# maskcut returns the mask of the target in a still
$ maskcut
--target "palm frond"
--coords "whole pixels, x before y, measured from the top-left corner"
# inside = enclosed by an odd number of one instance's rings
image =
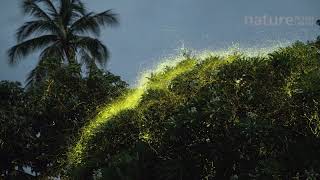
[[[92,73],[96,72],[100,70],[100,68],[97,64],[94,58],[90,56],[90,53],[85,51],[86,50],[81,49],[79,53],[81,61],[81,64],[84,64],[86,68],[87,72],[87,74],[89,77],[93,74]]]
[[[70,22],[72,14],[72,9],[70,8],[71,6],[71,1],[69,0],[60,0],[60,6],[59,15],[62,21],[62,23],[66,28]]]
[[[81,59],[81,64],[83,64],[87,65],[92,63],[92,61],[95,61],[93,59],[86,50],[82,49],[79,51],[80,61]]]
[[[8,53],[9,61],[10,64],[14,64],[23,57],[27,56],[28,54],[45,47],[49,45],[57,40],[57,36],[55,35],[44,35],[39,37],[22,42],[16,45],[9,49],[7,53]]]
[[[67,26],[71,24],[77,19],[85,15],[86,14],[86,10],[84,4],[79,0],[60,0],[60,10],[59,14],[62,19],[64,27],[65,26]]]
[[[84,3],[79,0],[72,0],[72,6],[73,12],[74,10],[77,14],[78,13],[83,16],[84,15],[88,12],[87,11],[85,7]]]
[[[58,44],[60,43],[56,43],[44,49],[41,53],[39,57],[40,61],[41,60],[49,59],[53,57],[58,61],[63,62],[65,58],[65,55],[60,45]]]
[[[47,32],[49,32],[56,35],[59,33],[59,29],[55,24],[50,21],[44,20],[37,20],[33,21],[30,21],[25,23],[18,29],[16,35],[18,43],[28,38],[32,35],[38,35]]]
[[[119,22],[116,14],[111,11],[113,10],[109,10],[98,14],[91,12],[87,14],[73,23],[71,27],[71,31],[78,34],[91,33],[97,36],[101,35],[100,34],[100,30],[101,26],[110,25],[118,25]]]
[[[99,36],[100,34],[100,27],[98,23],[93,19],[92,18],[93,13],[89,13],[79,19],[75,22],[72,25],[70,29],[71,29],[71,32],[79,34],[88,33],[93,33],[95,35]]]
[[[54,3],[50,0],[35,0],[36,2],[40,2],[44,3],[47,7],[47,9],[51,14],[53,16],[57,16],[58,14],[58,12],[55,6],[54,7]]]
[[[106,10],[108,11],[105,11],[101,13],[99,13],[92,17],[97,23],[104,26],[107,25],[114,26],[112,25],[117,25],[119,24],[118,15],[111,10]]]
[[[50,16],[42,9],[40,7],[37,3],[37,0],[24,0],[22,6],[23,11],[25,14],[29,14],[36,17],[40,19],[47,20],[52,20]]]
[[[97,39],[92,38],[90,37],[82,36],[78,36],[78,39],[75,45],[77,47],[81,50],[85,51],[90,53],[90,56],[102,66],[104,66],[107,61],[109,58],[109,54],[110,54],[107,48],[102,42]]]

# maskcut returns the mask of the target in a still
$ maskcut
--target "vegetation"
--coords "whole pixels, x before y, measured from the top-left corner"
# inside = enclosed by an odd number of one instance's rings
[[[100,124],[91,133],[84,143],[80,140],[80,144],[86,148],[76,149],[69,156],[67,176],[76,179],[140,179],[273,179],[318,179],[320,175],[320,160],[318,155],[320,151],[319,130],[320,87],[318,83],[320,79],[320,57],[316,49],[312,45],[297,43],[289,47],[280,49],[266,56],[258,57],[249,57],[239,53],[226,57],[211,56],[201,61],[194,57],[188,57],[175,67],[168,67],[164,72],[153,75],[145,86],[145,90],[137,104],[131,108],[125,109],[107,117],[105,123]],[[183,71],[178,70],[189,64],[188,68]],[[165,77],[172,77],[167,82]],[[84,132],[89,129],[85,127]]]
[[[18,29],[17,34],[18,44],[8,51],[9,62],[14,64],[29,54],[40,50],[39,63],[29,76],[25,88],[19,82],[0,81],[0,179],[48,179],[59,176],[64,179],[74,179],[165,180],[188,179],[192,180],[227,179],[320,179],[320,53],[320,37],[316,42],[297,43],[262,56],[248,56],[239,52],[228,55],[210,55],[203,59],[185,52],[179,61],[171,61],[146,77],[138,87],[131,88],[119,77],[101,69],[110,55],[106,47],[97,39],[100,33],[100,28],[105,25],[114,25],[118,23],[117,16],[110,10],[100,13],[88,12],[81,0],[23,0],[22,10],[33,18]],[[80,71],[85,66],[86,72]]]
[[[63,165],[63,159],[65,159],[69,144],[74,141],[79,130],[99,107],[112,101],[126,91],[127,84],[118,77],[108,73],[104,73],[100,70],[97,70],[88,77],[84,78],[76,77],[72,76],[72,69],[66,68],[61,68],[52,78],[31,88],[23,89],[20,84],[3,81],[0,84],[1,105],[0,110],[0,176],[9,177],[15,177],[19,174],[24,174],[23,167],[29,167],[37,176],[41,177],[56,176],[59,170]]]
[[[17,44],[8,50],[9,63],[14,64],[31,53],[40,51],[38,65],[30,73],[27,79],[27,86],[23,87],[18,83],[3,81],[0,84],[1,97],[0,118],[0,177],[18,179],[16,178],[27,179],[33,177],[26,173],[26,167],[37,177],[46,178],[59,175],[59,171],[62,167],[69,145],[77,135],[79,130],[101,106],[112,101],[126,91],[128,85],[117,76],[102,70],[109,57],[108,49],[98,38],[102,27],[108,25],[112,26],[118,24],[117,15],[110,10],[99,13],[89,12],[80,0],[23,0],[21,5],[24,14],[30,16],[30,21],[26,22],[16,32]]]
[[[64,64],[75,65],[82,63],[86,64],[87,69],[90,71],[94,68],[96,62],[103,66],[110,55],[104,44],[96,38],[100,35],[100,27],[106,25],[117,25],[118,21],[117,16],[110,10],[99,13],[89,12],[88,13],[83,3],[79,0],[58,0],[54,1],[48,0],[23,0],[22,8],[24,13],[27,15],[31,15],[32,19],[21,26],[16,33],[18,44],[14,46],[8,51],[9,61],[11,64],[15,64],[22,58],[29,54],[38,50],[41,50],[38,65],[30,74],[28,78],[29,84],[45,78],[48,70],[45,65],[54,63],[60,66]],[[48,61],[53,59],[50,57],[55,57],[54,61],[48,62]],[[80,69],[74,73],[80,73]],[[94,37],[89,36],[94,34]]]

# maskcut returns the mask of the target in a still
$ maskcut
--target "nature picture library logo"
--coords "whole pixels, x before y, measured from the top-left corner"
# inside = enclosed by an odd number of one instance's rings
[[[317,20],[320,19],[320,16],[271,16],[265,15],[263,16],[245,16],[244,18],[244,22],[246,25],[259,26],[284,26],[282,25],[289,26],[313,26],[315,25]]]

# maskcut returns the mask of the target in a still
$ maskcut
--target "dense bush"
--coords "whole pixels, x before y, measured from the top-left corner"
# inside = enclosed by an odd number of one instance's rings
[[[320,56],[312,46],[301,43],[297,43],[289,47],[280,49],[264,57],[248,57],[244,55],[237,54],[226,57],[209,57],[197,63],[193,68],[175,78],[168,84],[161,86],[150,86],[144,94],[138,106],[134,109],[121,112],[108,121],[89,143],[81,163],[70,167],[68,177],[78,179],[88,179],[92,177],[96,179],[173,179],[280,179],[303,178],[316,179],[320,178],[320,121],[319,117],[320,87]],[[159,76],[153,76],[149,82],[158,81]],[[188,57],[183,63],[187,61],[194,61],[196,57],[192,58]],[[171,71],[169,67],[163,74]]]

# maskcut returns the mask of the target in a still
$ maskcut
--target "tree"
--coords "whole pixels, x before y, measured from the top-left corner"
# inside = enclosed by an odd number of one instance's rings
[[[99,69],[91,72],[90,76],[83,78],[69,75],[74,71],[72,65],[67,67],[57,68],[51,67],[55,71],[50,72],[50,78],[36,85],[26,89],[22,88],[20,83],[5,81],[0,81],[0,178],[9,178],[18,179],[21,175],[24,180],[28,175],[22,168],[27,167],[36,175],[44,178],[57,175],[61,167],[70,143],[77,137],[79,129],[87,122],[88,117],[92,116],[103,104],[111,102],[126,90],[127,84],[118,77],[109,72],[104,72]]]
[[[91,72],[90,76],[83,78],[70,75],[74,72],[73,66],[59,67],[50,73],[49,78],[35,86],[27,89],[26,94],[29,98],[29,103],[28,107],[30,121],[35,135],[35,139],[31,150],[32,158],[31,164],[32,170],[44,177],[58,175],[67,151],[70,145],[78,135],[79,130],[96,111],[102,105],[111,101],[119,96],[126,90],[127,84],[118,77],[108,72],[104,72],[99,69]]]
[[[318,44],[319,44],[320,40],[320,36],[318,36],[316,40],[316,46]],[[317,25],[320,26],[320,20],[319,18],[316,22]],[[318,45],[318,46],[319,46],[319,45]]]
[[[76,64],[83,63],[92,65],[95,64],[104,65],[108,59],[109,53],[107,47],[96,37],[99,37],[102,26],[109,25],[118,25],[118,20],[117,16],[111,9],[100,13],[90,12],[87,11],[83,3],[79,0],[23,0],[22,7],[24,14],[32,16],[32,20],[25,23],[17,30],[16,36],[18,44],[17,44],[8,50],[9,62],[11,64],[16,64],[22,58],[38,50],[42,50],[39,56],[39,65],[47,64],[46,63],[50,57],[55,57],[56,63],[59,64]],[[40,70],[36,67],[30,74],[27,80],[31,83],[45,77],[47,71],[42,69]]]
[[[16,176],[18,171],[22,173],[21,169],[26,165],[29,165],[29,155],[28,153],[32,144],[32,134],[31,127],[30,123],[28,123],[25,109],[26,105],[26,98],[22,87],[20,83],[15,82],[1,81],[0,84],[0,137],[0,180],[2,177],[6,178]]]
[[[240,54],[224,57],[211,56],[198,62],[193,57],[181,62],[196,61],[196,65],[176,77],[168,83],[164,83],[164,78],[172,75],[177,66],[151,76],[138,106],[132,109],[120,112],[108,119],[99,129],[93,133],[77,163],[70,163],[68,177],[75,179],[111,179],[136,180],[153,179],[158,180],[193,179],[320,179],[320,159],[318,155],[320,151],[320,94],[320,65],[318,52],[310,44],[296,43],[291,46],[277,50],[264,57],[250,57]]]

